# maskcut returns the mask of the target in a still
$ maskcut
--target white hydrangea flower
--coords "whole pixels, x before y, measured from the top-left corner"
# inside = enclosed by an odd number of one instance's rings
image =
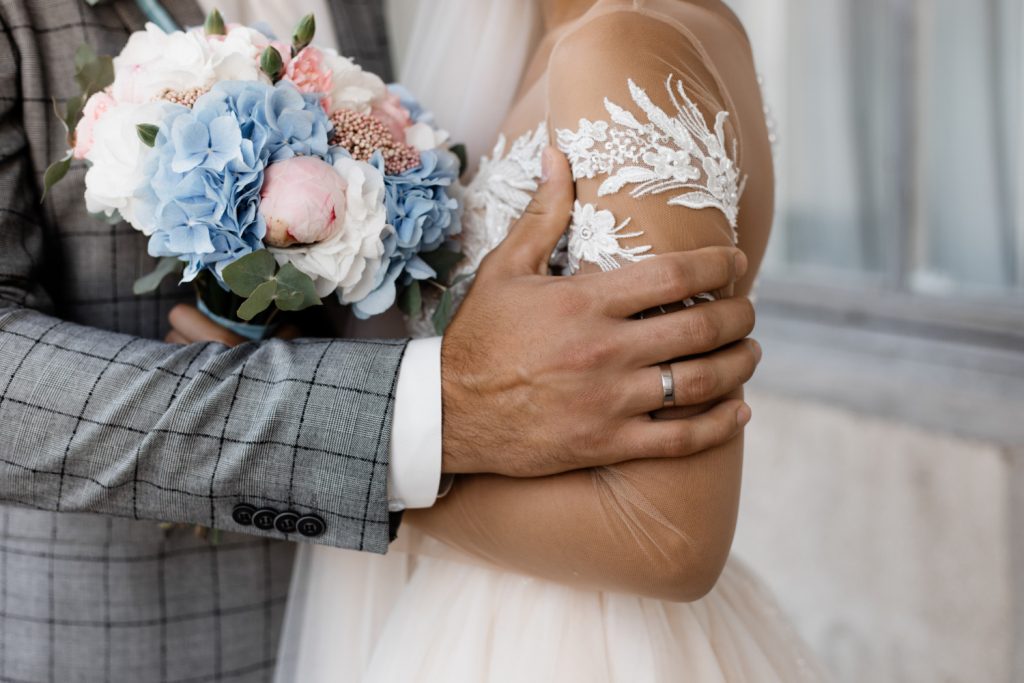
[[[120,104],[109,109],[95,124],[93,131],[94,143],[85,158],[92,164],[85,176],[85,198],[87,210],[93,213],[101,213],[111,216],[117,212],[137,229],[148,235],[152,233],[152,226],[137,224],[134,208],[137,201],[134,196],[140,184],[147,154],[152,150],[142,143],[138,136],[136,126],[143,123],[158,125],[163,118],[165,105],[160,102],[149,102],[142,104]]]
[[[341,225],[329,239],[314,244],[270,250],[279,264],[291,263],[299,270],[313,278],[318,296],[324,297],[335,291],[343,304],[361,301],[373,288],[385,253],[381,234],[386,228],[385,188],[383,175],[374,167],[367,163],[342,156],[334,161],[334,167],[346,182],[346,212]]]

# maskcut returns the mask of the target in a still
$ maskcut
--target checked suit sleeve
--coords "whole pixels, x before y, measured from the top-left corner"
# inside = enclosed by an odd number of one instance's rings
[[[0,490],[2,502],[53,511],[84,512],[207,526],[285,538],[278,529],[259,530],[245,515],[233,514],[240,504],[262,511],[291,512],[323,520],[323,530],[311,540],[336,546],[384,553],[388,543],[387,472],[396,381],[406,343],[310,339],[293,342],[271,341],[228,349],[218,343],[177,346],[74,324],[55,317],[41,278],[61,278],[60,264],[44,260],[53,231],[46,217],[61,214],[59,202],[69,199],[70,187],[39,205],[41,179],[32,167],[20,100],[19,53],[8,30],[0,33]]]

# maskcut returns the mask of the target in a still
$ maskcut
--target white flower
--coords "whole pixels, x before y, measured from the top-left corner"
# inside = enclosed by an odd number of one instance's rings
[[[323,65],[332,72],[332,89],[330,94],[331,112],[341,109],[351,109],[363,114],[369,113],[373,102],[386,96],[387,90],[383,81],[376,75],[365,71],[351,60],[340,55],[334,49],[323,49]]]
[[[92,164],[85,176],[85,198],[87,210],[93,213],[103,213],[110,217],[116,211],[137,229],[148,235],[152,233],[152,226],[137,224],[135,210],[136,200],[134,196],[140,184],[147,155],[152,150],[142,143],[138,136],[136,126],[143,123],[158,125],[164,117],[165,102],[148,102],[143,104],[122,104],[112,107],[96,123],[93,129],[94,143],[85,158]]]
[[[367,163],[342,156],[334,162],[334,166],[346,183],[346,212],[333,236],[323,242],[295,247],[269,249],[280,265],[291,263],[300,271],[313,278],[318,296],[323,297],[335,290],[342,303],[351,303],[362,300],[373,289],[384,254],[382,234],[386,228],[386,217],[384,177],[376,168]]]
[[[223,37],[204,37],[209,46],[210,62],[216,81],[233,80],[249,81],[260,80],[269,83],[271,79],[259,69],[259,60],[262,52],[271,42],[261,31],[243,26],[235,26]],[[289,55],[282,55],[285,59]]]
[[[648,257],[652,246],[623,247],[618,240],[643,236],[643,231],[627,233],[621,232],[632,222],[629,217],[616,226],[616,220],[611,211],[597,209],[592,203],[582,204],[576,200],[573,211],[568,244],[570,272],[578,271],[582,262],[596,263],[604,272],[619,268],[618,259],[637,261]]]
[[[416,123],[405,129],[405,142],[419,151],[425,151],[438,148],[444,144],[450,137],[448,131],[441,129],[436,129],[426,123]]]
[[[132,33],[123,51],[114,60],[115,80],[112,86],[112,96],[120,103],[145,103],[157,98],[166,90],[181,91],[207,87],[214,82],[215,72],[210,59],[211,55],[210,47],[204,37],[195,33],[178,31],[166,33],[154,24],[147,23],[144,31]]]

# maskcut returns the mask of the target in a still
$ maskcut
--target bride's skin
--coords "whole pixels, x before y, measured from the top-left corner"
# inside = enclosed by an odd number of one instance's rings
[[[635,461],[599,471],[579,471],[536,479],[515,479],[492,475],[460,475],[451,493],[429,509],[408,511],[404,521],[462,550],[503,567],[589,589],[611,590],[681,601],[697,600],[712,588],[728,556],[736,520],[743,449],[742,435],[721,446],[687,458]],[[573,127],[580,113],[573,110],[574,101],[620,91],[625,80],[638,76],[628,56],[606,54],[610,46],[629,44],[627,34],[660,46],[679,42],[679,33],[643,19],[603,20],[591,40],[576,40],[552,53],[565,31],[594,4],[593,0],[543,0],[546,34],[525,74],[517,100],[502,130],[512,140],[545,118],[551,93],[573,93],[581,65],[606,77],[550,111],[552,127]],[[742,169],[749,177],[740,207],[740,245],[751,265],[732,291],[715,292],[720,296],[748,296],[771,226],[773,184],[770,157],[759,94],[743,58],[719,69],[724,82],[744,84],[729,95],[740,111],[738,124],[744,140]],[[666,207],[664,195],[637,201],[624,192],[596,202],[622,217],[649,218],[641,243],[652,245],[656,254],[731,244],[730,229],[719,211]],[[743,52],[747,47],[736,17],[718,0],[675,3],[708,10],[702,30]],[[696,374],[687,381],[687,392],[715,396],[713,376]],[[575,183],[580,200],[595,202],[596,178]],[[714,80],[699,61],[682,66],[698,83]],[[755,342],[736,344],[729,353],[760,355]],[[570,173],[560,154],[551,173],[555,177]],[[680,417],[701,411],[697,409],[665,411],[660,417]],[[568,216],[573,198],[565,195],[557,211]],[[705,119],[712,122],[717,109],[701,106]],[[664,96],[651,87],[650,96],[665,108]],[[585,112],[592,118],[604,117],[603,110]],[[204,331],[198,338],[216,337],[216,332]],[[652,387],[657,387],[657,371],[652,369]]]
[[[511,569],[586,588],[620,591],[679,601],[697,600],[712,588],[728,556],[734,531],[739,497],[743,444],[742,435],[722,446],[688,458],[659,461],[636,461],[605,470],[605,475],[586,470],[529,481],[482,475],[459,477],[450,495],[430,509],[408,511],[405,521],[471,554]],[[547,32],[525,74],[517,100],[502,129],[510,141],[534,127],[549,111],[551,127],[574,128],[581,114],[593,119],[607,116],[601,107],[579,112],[574,101],[598,101],[614,92],[617,104],[632,104],[621,97],[625,79],[639,77],[629,52],[636,42],[670,46],[681,41],[679,32],[637,15],[609,17],[593,22],[592,38],[558,42],[593,4],[592,0],[546,0],[542,6]],[[772,170],[759,93],[749,65],[749,48],[736,17],[719,1],[680,2],[674,4],[698,9],[687,13],[704,43],[712,39],[734,47],[741,57],[716,66],[724,83],[739,83],[730,97],[739,110],[739,137],[743,138],[742,166],[749,179],[741,204],[740,244],[752,266],[732,291],[716,294],[748,296],[765,247],[772,218]],[[645,223],[645,237],[634,244],[652,244],[656,253],[730,244],[730,230],[721,212],[664,206],[668,195],[636,201],[625,191],[610,197],[596,198],[597,179],[577,181],[579,198],[613,211],[619,220],[632,215],[639,223],[651,211],[669,219]],[[700,60],[693,59],[678,67],[699,83],[716,82]],[[667,72],[663,69],[645,85],[653,100],[666,108],[663,82]],[[579,85],[581,73],[599,72],[591,91]],[[711,123],[717,110],[701,106],[705,119]],[[557,94],[567,100],[559,104],[549,100]],[[760,353],[754,346],[736,351]],[[694,377],[697,386],[709,378]],[[686,415],[675,410],[664,417]],[[699,392],[713,387],[696,386]]]

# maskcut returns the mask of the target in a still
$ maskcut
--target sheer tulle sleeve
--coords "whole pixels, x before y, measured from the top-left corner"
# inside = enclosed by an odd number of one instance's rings
[[[567,247],[571,270],[606,270],[659,253],[731,243],[750,226],[754,234],[741,243],[757,266],[770,225],[771,167],[756,81],[742,32],[717,18],[722,40],[739,51],[724,71],[679,21],[652,13],[635,10],[610,12],[594,17],[562,39],[552,55],[548,79],[549,121],[552,137],[569,158],[577,181],[577,201]],[[645,461],[533,480],[510,480],[492,476],[463,477],[435,508],[409,515],[410,522],[457,548],[508,568],[583,587],[629,592],[676,600],[695,600],[712,587],[727,558],[736,521],[742,456],[741,436],[726,445],[692,457],[670,461]],[[746,137],[755,153],[746,161]],[[733,292],[713,292],[707,296],[729,296]]]

